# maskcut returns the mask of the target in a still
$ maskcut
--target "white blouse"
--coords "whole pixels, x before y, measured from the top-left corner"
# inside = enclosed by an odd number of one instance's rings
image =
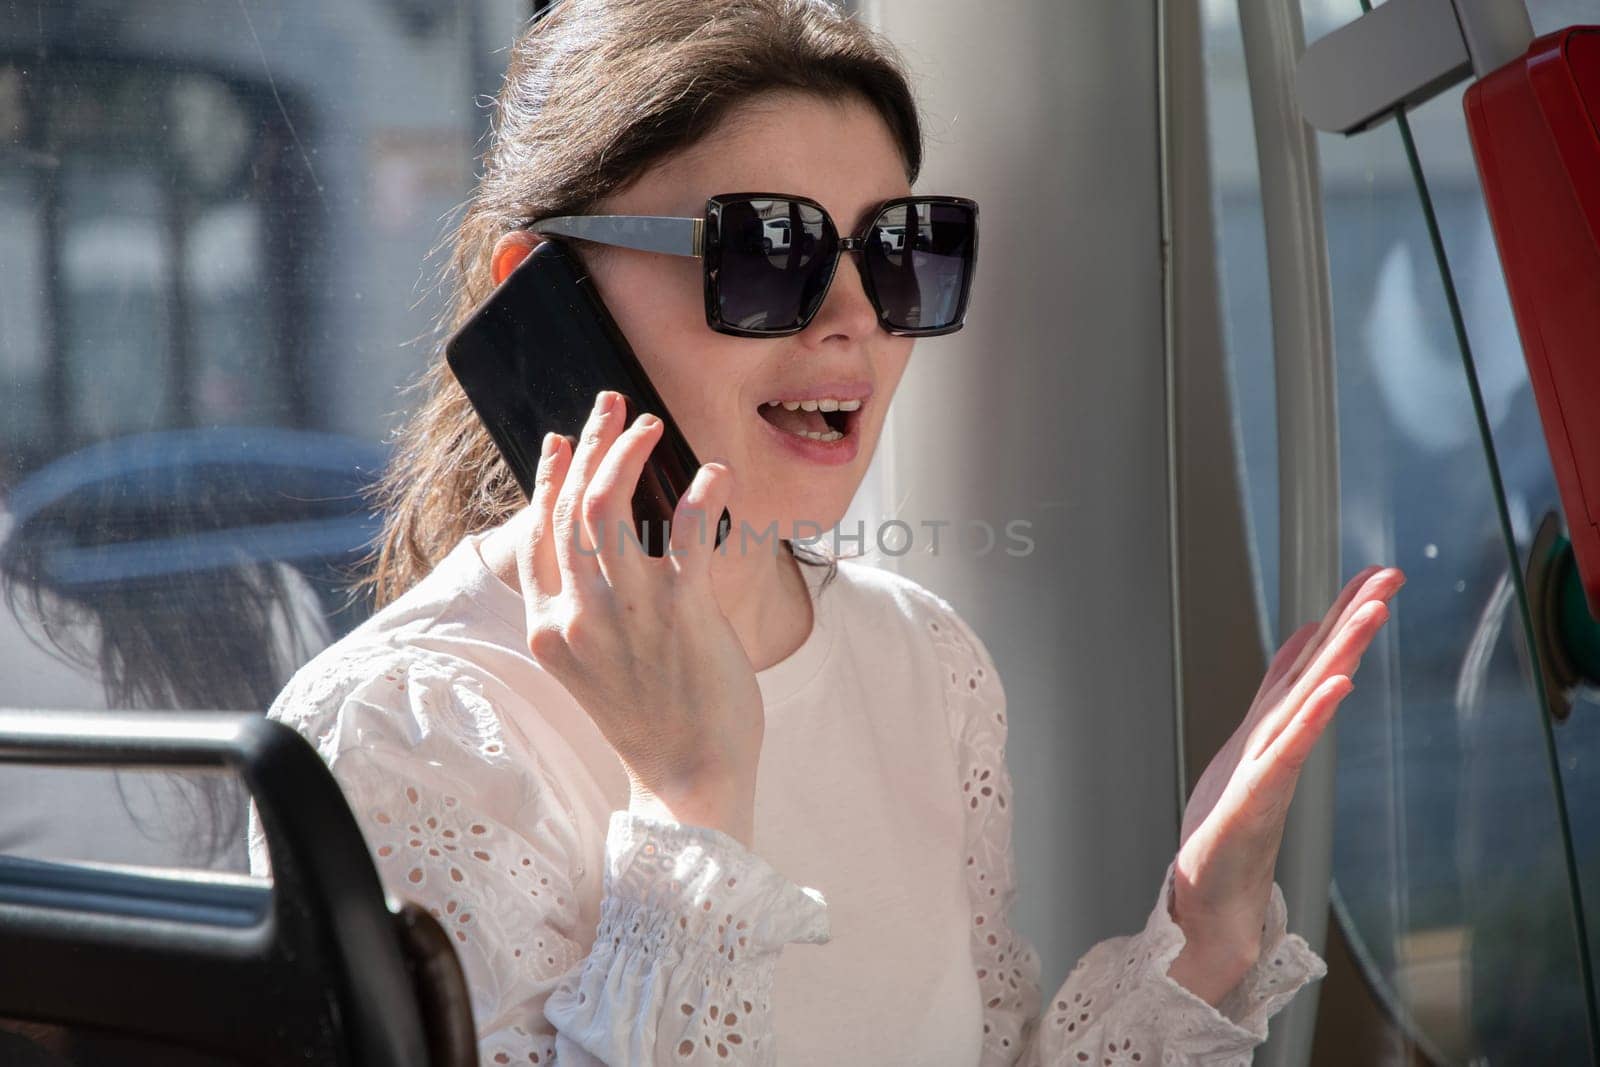
[[[841,561],[836,579],[819,592],[821,569],[802,565],[815,605],[813,631],[793,655],[757,675],[766,717],[751,849],[719,830],[629,814],[629,782],[618,756],[576,701],[525,652],[522,599],[485,567],[474,537],[463,540],[425,580],[299,671],[268,712],[314,743],[348,797],[388,891],[423,903],[451,934],[469,983],[483,1064],[915,1064],[919,1065],[1248,1064],[1274,1013],[1326,966],[1299,935],[1286,935],[1284,897],[1274,885],[1260,960],[1217,1010],[1165,974],[1185,943],[1168,910],[1172,866],[1142,932],[1095,944],[1047,1004],[1041,1005],[1038,957],[1008,919],[1016,892],[1004,689],[985,646],[945,600],[903,577],[855,561]],[[249,830],[252,873],[270,873],[255,807]]]

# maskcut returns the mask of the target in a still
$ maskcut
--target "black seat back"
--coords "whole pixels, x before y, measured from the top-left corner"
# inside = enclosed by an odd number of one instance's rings
[[[313,747],[291,728],[253,713],[39,712],[0,709],[0,762],[72,765],[233,768],[257,804],[272,862],[272,887],[241,876],[117,870],[0,855],[0,1063],[25,1062],[23,1047],[41,1063],[145,1064],[329,1064],[382,1067],[447,1067],[475,1063],[475,1036],[460,965],[438,923],[415,905],[392,910],[344,795]]]

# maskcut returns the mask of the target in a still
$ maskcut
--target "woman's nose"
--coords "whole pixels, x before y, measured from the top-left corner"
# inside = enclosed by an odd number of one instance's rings
[[[860,250],[843,251],[822,306],[804,333],[819,341],[835,335],[864,339],[879,327],[877,313],[866,293]]]

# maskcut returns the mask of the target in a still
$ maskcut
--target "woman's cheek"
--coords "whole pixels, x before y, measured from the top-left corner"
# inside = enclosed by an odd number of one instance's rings
[[[733,458],[731,416],[725,408],[713,404],[711,384],[699,376],[685,373],[682,367],[662,368],[659,374],[646,365],[646,370],[673,416],[690,447],[702,463],[717,455]]]

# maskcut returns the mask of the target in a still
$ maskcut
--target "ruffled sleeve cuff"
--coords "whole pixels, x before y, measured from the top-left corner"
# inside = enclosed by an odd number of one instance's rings
[[[1176,859],[1167,868],[1161,892],[1138,939],[1144,950],[1130,957],[1136,966],[1142,959],[1147,969],[1139,979],[1158,994],[1175,1046],[1196,1055],[1240,1055],[1248,1062],[1249,1050],[1266,1040],[1268,1021],[1303,985],[1326,975],[1326,964],[1300,935],[1286,933],[1286,905],[1280,886],[1272,885],[1260,956],[1238,985],[1215,1007],[1169,976],[1167,972],[1188,941],[1170,913]]]
[[[1286,933],[1286,904],[1280,885],[1273,883],[1260,954],[1256,962],[1240,982],[1221,1002],[1218,1011],[1239,1026],[1265,1041],[1268,1019],[1279,1011],[1303,985],[1326,976],[1326,964],[1300,935]]]
[[[773,1063],[777,1058],[772,1024],[774,972],[783,947],[788,942],[827,943],[829,934],[825,897],[816,890],[796,885],[735,839],[719,830],[620,811],[613,811],[608,828],[603,896],[595,940],[581,967],[565,975],[545,1005],[545,1015],[563,1037],[558,1056],[569,1042],[602,1063]]]
[[[732,962],[741,954],[773,953],[789,942],[822,944],[831,939],[825,897],[819,890],[795,884],[737,840],[722,831],[618,810],[611,814],[606,847],[605,896],[618,915],[636,915],[644,925],[665,925],[672,942],[708,946]]]

